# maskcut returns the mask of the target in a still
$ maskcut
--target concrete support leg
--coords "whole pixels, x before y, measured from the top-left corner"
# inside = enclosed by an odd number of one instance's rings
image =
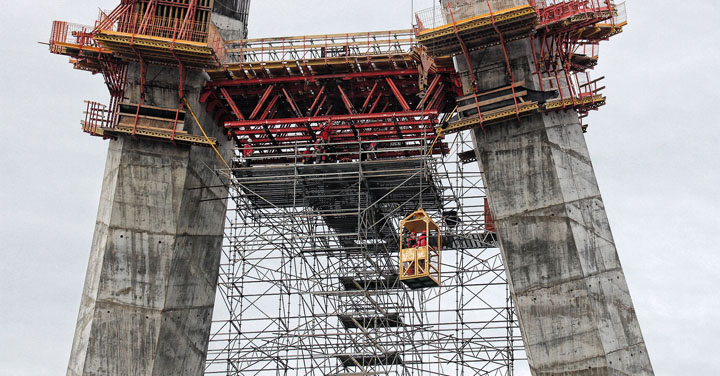
[[[580,124],[575,113],[552,113],[490,127],[475,132],[477,151],[490,197],[491,205],[533,375],[653,375],[652,369],[614,243]]]
[[[227,191],[213,169],[219,166],[217,157],[211,147],[176,145],[172,143],[121,136],[110,143],[96,227],[72,352],[67,375],[203,375],[218,274],[225,216]],[[147,76],[147,105],[176,109],[179,103],[177,68],[151,66]],[[223,142],[221,152],[229,161],[231,146],[197,100],[204,81],[203,72],[188,74],[186,93],[189,102],[206,131]],[[131,103],[139,103],[139,67],[133,64],[129,71],[129,81],[126,95]],[[183,128],[193,134],[201,134],[189,112]]]
[[[573,110],[560,113],[539,114],[474,130],[476,152],[484,177],[532,373],[539,376],[649,375],[653,372],[612,236],[578,116]],[[476,81],[478,93],[510,84],[505,54],[500,46],[470,54],[470,59],[474,76],[470,76],[465,57],[455,58],[467,92]],[[539,89],[529,40],[510,42],[506,47],[511,71],[516,82],[523,80],[533,89]],[[487,13],[487,1],[449,0],[456,11],[456,21],[479,13],[478,6],[485,6],[481,13]],[[520,0],[490,0],[493,12],[528,3]]]

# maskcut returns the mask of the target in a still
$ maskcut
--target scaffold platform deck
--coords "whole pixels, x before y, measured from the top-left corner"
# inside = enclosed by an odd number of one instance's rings
[[[180,62],[190,68],[213,68],[218,66],[218,60],[214,50],[207,43],[152,36],[142,35],[105,30],[101,30],[93,35],[96,40],[104,49],[112,52],[118,58],[129,61],[151,61],[159,64],[176,65]]]
[[[454,55],[463,53],[458,38],[464,42],[468,51],[472,51],[500,44],[502,39],[509,41],[528,37],[535,29],[538,19],[535,9],[529,5],[523,5],[491,13],[487,13],[465,18],[456,14],[452,14],[452,9],[446,10],[442,8],[429,10],[435,13],[433,18],[443,17],[447,23],[437,27],[425,28],[420,15],[418,19],[420,23],[417,36],[418,42],[427,48],[429,53],[434,56]]]

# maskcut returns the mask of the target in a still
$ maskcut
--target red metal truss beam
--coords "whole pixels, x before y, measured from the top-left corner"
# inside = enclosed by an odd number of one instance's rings
[[[267,99],[268,99],[274,88],[274,86],[268,86],[267,88],[261,97],[250,116],[249,119],[255,119],[259,112],[261,111],[262,107]],[[222,90],[226,90],[223,87]]]
[[[408,111],[404,112],[395,112],[371,114],[336,115],[330,116],[289,118],[257,120],[231,121],[225,123],[225,128],[234,128],[250,126],[273,125],[314,123],[340,121],[353,121],[404,118],[426,116],[437,116],[439,111]]]
[[[211,90],[207,90],[207,89],[203,92],[202,92],[199,98],[199,102],[202,103],[204,103],[215,93]]]
[[[446,84],[442,83],[439,86],[439,90],[436,91],[433,97],[429,103],[427,107],[427,109],[434,110],[438,110],[440,106],[444,94],[443,91],[445,85]]]
[[[361,112],[365,112],[370,101],[378,86],[378,82],[375,82],[363,105],[362,108]]]
[[[306,102],[309,108],[316,97],[318,91],[323,85],[327,85],[324,94],[330,95],[333,98],[340,100],[339,94],[335,88],[336,80],[332,80],[326,83],[306,85],[298,83],[292,84],[275,85],[276,89],[284,87],[300,104],[301,99]],[[343,82],[342,86],[350,100],[354,103],[363,103],[367,98],[367,93],[373,87],[374,80],[366,80],[368,81]],[[268,85],[253,85],[255,86],[235,87],[226,87],[228,93],[234,97],[250,98],[259,97],[267,90]],[[408,80],[393,80],[406,98],[416,96],[420,92],[417,86],[417,78]],[[394,96],[390,88],[381,82],[373,95],[372,101],[376,95]]]
[[[432,95],[434,90],[437,86],[439,82],[441,77],[440,75],[436,75],[427,90],[424,96],[421,101],[420,101],[416,107],[416,110],[419,110],[423,108],[423,106],[428,99]]]
[[[275,106],[281,96],[280,94],[277,94],[271,101],[270,103],[264,112],[260,119],[261,122],[265,120],[269,115]]]
[[[298,142],[312,142],[312,138],[307,135],[298,135],[294,136],[290,136],[267,138],[258,138],[252,141],[256,144],[271,143],[277,146],[282,144]],[[370,139],[373,135],[377,134],[379,140],[395,140],[396,136],[395,131],[385,131],[383,132],[365,132],[360,134],[361,138]],[[417,139],[417,136],[427,134],[424,138],[428,140],[434,140],[436,136],[434,133],[418,131],[407,132],[407,134],[410,138]],[[351,134],[347,134],[342,137],[334,136],[332,138],[350,138],[355,137]]]
[[[330,131],[352,131],[353,127],[359,130],[376,130],[379,128],[385,128],[392,127],[396,125],[404,128],[422,126],[431,126],[437,122],[434,118],[427,118],[429,119],[401,121],[397,122],[386,121],[367,123],[356,123],[352,125],[348,124],[335,124],[330,127]],[[273,134],[278,135],[296,133],[303,133],[308,131],[308,127],[294,126],[289,127],[273,128],[268,128]],[[238,135],[261,135],[266,133],[264,129],[252,128],[254,129],[237,129],[232,132]],[[320,131],[325,127],[326,123],[316,123],[317,125],[311,126],[311,131],[316,132]],[[433,127],[421,128],[428,131],[433,132]]]
[[[315,107],[317,105],[320,98],[324,93],[325,89],[325,86],[322,86],[320,90],[316,96],[311,106],[308,111],[308,115],[312,114]],[[322,106],[323,101],[320,106]]]
[[[298,117],[302,117],[303,115],[302,113],[293,99],[290,95],[285,88],[282,88],[282,91],[288,103],[291,107],[291,108]]]
[[[342,79],[348,80],[353,79],[398,76],[418,76],[418,69],[402,69],[400,70],[374,71],[372,72],[359,72],[319,75],[304,75],[283,77],[229,80],[213,81],[209,83],[209,86],[216,87],[231,87],[268,84],[275,84],[297,82],[316,82],[321,80]],[[449,70],[447,73],[451,73]]]
[[[410,111],[410,107],[400,91],[390,77],[386,77],[385,79],[402,108],[406,111]]]
[[[382,98],[382,95],[379,95],[369,110],[368,113],[373,113],[379,102]]]
[[[312,115],[314,117],[316,117],[321,109],[326,102],[328,97],[326,96],[325,95],[319,105],[315,111]]]
[[[220,90],[231,108],[236,117],[240,120],[245,120],[245,118],[242,114],[234,101],[229,94],[225,88],[220,88]]]
[[[352,103],[341,86],[342,85],[337,85],[337,87],[341,95],[341,97],[345,106],[349,114],[355,114],[356,112],[354,107]]]

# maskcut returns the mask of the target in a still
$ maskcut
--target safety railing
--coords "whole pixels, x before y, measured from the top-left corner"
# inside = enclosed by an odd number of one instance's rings
[[[144,20],[138,16],[136,17],[123,17],[116,23],[116,31],[120,32],[167,39],[206,43],[208,36],[208,22],[184,21],[178,18],[162,17],[154,17]]]
[[[421,10],[415,13],[415,25],[414,30],[417,35],[425,31],[443,27],[451,24],[454,22],[459,23],[464,20],[482,16],[489,16],[491,13],[495,15],[522,7],[520,6],[509,9],[494,9],[485,1],[472,1],[464,4],[451,6],[451,4],[439,5]],[[529,5],[534,6],[534,0],[529,0]]]
[[[51,53],[60,53],[62,47],[58,44],[72,44],[80,47],[87,46],[96,47],[97,44],[92,35],[93,27],[86,25],[65,22],[63,21],[54,21],[49,42]]]
[[[414,36],[411,30],[393,30],[375,32],[317,35],[252,39],[229,41],[226,44],[224,53],[228,62],[269,62],[340,58],[362,57],[380,55],[404,54],[409,52],[414,44]]]
[[[546,110],[561,110],[571,108],[576,110],[581,114],[597,108],[605,103],[605,99],[601,92],[606,88],[599,83],[605,78],[603,77],[592,79],[588,72],[584,71],[576,72],[570,72],[562,70],[545,74],[543,80],[545,90],[553,89],[558,91],[558,97],[547,101],[545,105]]]
[[[598,85],[600,81],[604,80],[604,76],[597,79],[592,79],[588,72],[579,72],[573,74],[573,89],[577,97],[583,99],[583,98],[592,97],[599,94],[604,88]]]
[[[583,16],[588,20],[599,21],[612,18],[613,5],[610,0],[532,0],[531,3],[536,9],[538,13],[540,25],[549,25],[578,16]]]
[[[449,4],[445,5],[439,5],[416,12],[415,17],[416,26],[414,31],[418,34],[424,31],[441,27],[449,24],[454,21],[459,22],[462,20],[478,16],[490,14],[492,12],[502,11],[502,9],[490,9],[485,1],[473,1],[460,5],[450,6]]]
[[[448,24],[449,14],[446,7],[439,5],[433,7],[420,10],[415,13],[415,23],[416,21],[415,30],[416,34]]]
[[[598,58],[600,51],[600,44],[596,42],[592,43],[580,43],[574,46],[573,54],[578,55],[585,56],[591,58]]]
[[[91,101],[85,101],[86,105],[86,109],[84,112],[85,117],[83,121],[81,121],[83,131],[92,135],[102,135],[102,128],[111,128],[114,126],[115,112],[112,108],[100,103]]]
[[[614,14],[612,19],[610,25],[616,27],[621,27],[627,24],[627,20],[628,20],[627,16],[626,3],[622,2],[614,5]],[[603,25],[605,24],[600,24]]]

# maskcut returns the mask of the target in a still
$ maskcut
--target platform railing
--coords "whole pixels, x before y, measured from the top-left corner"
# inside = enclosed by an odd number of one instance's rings
[[[460,5],[452,6],[447,4],[443,5],[438,5],[428,8],[420,10],[415,13],[415,30],[416,35],[426,31],[452,24],[454,22],[458,23],[464,20],[479,16],[489,15],[490,13],[496,14],[507,9],[491,9],[485,1],[474,1]],[[528,5],[535,6],[534,1],[530,0]]]
[[[281,62],[303,60],[343,58],[404,54],[410,51],[415,42],[412,30],[396,30],[372,32],[298,36],[236,40],[226,42],[226,48],[225,53],[230,61],[241,62]]]
[[[61,47],[57,45],[62,43],[80,46],[87,46],[96,47],[97,44],[92,35],[93,27],[91,26],[73,23],[69,23],[64,21],[54,21],[49,42],[51,52],[59,54]]]
[[[615,9],[614,15],[611,21],[612,26],[617,27],[621,27],[627,24],[627,17],[626,2],[622,2],[614,5],[614,11]]]
[[[102,132],[101,128],[112,128],[114,121],[114,112],[111,107],[100,103],[86,100],[86,109],[84,112],[84,120],[81,121],[83,131],[92,135],[101,135]]]
[[[415,29],[416,34],[448,24],[447,18],[449,18],[447,8],[441,5],[436,6],[420,10],[415,13],[415,20],[416,24]]]
[[[550,25],[575,16],[583,15],[589,19],[599,21],[611,18],[613,7],[611,0],[534,0],[534,6],[537,10],[540,21],[540,25]]]
[[[146,25],[143,26],[144,21],[139,17],[123,17],[117,22],[115,30],[119,32],[169,39],[204,43],[208,40],[208,22],[186,21],[177,18],[165,17],[152,17],[148,19]]]

